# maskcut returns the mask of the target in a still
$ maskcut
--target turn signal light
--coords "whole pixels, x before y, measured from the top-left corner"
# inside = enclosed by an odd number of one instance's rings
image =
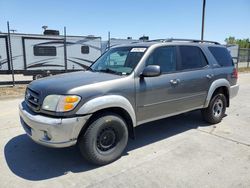
[[[74,108],[74,104],[72,103],[65,103],[64,106],[64,111],[68,111],[73,109]]]
[[[68,103],[74,103],[78,101],[79,99],[79,97],[75,96],[66,96],[65,98],[65,102]]]

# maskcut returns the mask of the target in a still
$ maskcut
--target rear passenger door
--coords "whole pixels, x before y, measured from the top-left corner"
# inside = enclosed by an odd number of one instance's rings
[[[192,109],[199,108],[203,106],[210,86],[214,76],[211,67],[210,67],[204,54],[200,47],[197,46],[181,45],[177,47],[178,51],[179,59],[177,66],[177,72],[176,77],[179,81],[179,83],[176,87],[176,91],[175,92],[179,94],[175,101],[178,101],[179,106],[176,107],[178,111],[184,111]]]

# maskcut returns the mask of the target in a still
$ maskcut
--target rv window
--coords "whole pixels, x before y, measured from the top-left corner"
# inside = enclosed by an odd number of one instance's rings
[[[37,56],[55,56],[57,55],[56,48],[55,46],[34,46],[33,51],[34,49],[34,55]]]
[[[81,53],[84,54],[89,54],[89,46],[81,46]]]

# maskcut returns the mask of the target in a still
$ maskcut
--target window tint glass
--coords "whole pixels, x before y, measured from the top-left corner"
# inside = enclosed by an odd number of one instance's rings
[[[57,55],[56,48],[55,46],[34,46],[33,51],[34,51],[34,55],[37,56],[55,56]]]
[[[118,47],[116,48],[112,48],[104,54],[91,66],[91,70],[94,71],[104,72],[116,74],[126,75],[130,74],[137,65],[140,60],[144,54],[147,48],[143,47],[139,47],[135,48],[131,47]]]
[[[81,53],[84,54],[89,54],[89,46],[81,46]]]
[[[119,51],[117,52],[111,53],[109,57],[107,58],[105,63],[107,64],[105,65],[114,66],[124,66],[126,60],[128,55],[129,51],[125,51],[123,52]]]
[[[172,46],[168,47],[162,47],[157,49],[152,53],[148,59],[147,58],[146,66],[151,65],[159,65],[161,68],[161,72],[163,73],[172,72],[176,70],[176,47],[171,47]]]
[[[207,65],[207,62],[202,52],[199,47],[193,46],[181,46],[179,47],[180,51],[181,61],[179,66],[178,68],[179,70],[192,69],[201,68]]]
[[[233,63],[232,58],[229,53],[229,52],[226,48],[218,47],[208,47],[209,50],[215,58],[219,65],[222,66],[233,66]]]

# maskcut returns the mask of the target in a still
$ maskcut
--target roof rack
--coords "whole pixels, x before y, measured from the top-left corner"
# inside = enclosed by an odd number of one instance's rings
[[[202,40],[192,39],[178,39],[170,38],[168,39],[161,39],[149,40],[146,42],[171,42],[178,41],[183,42],[181,41],[185,42],[189,42],[202,43],[210,43],[218,45],[220,45],[220,43],[213,41]]]

